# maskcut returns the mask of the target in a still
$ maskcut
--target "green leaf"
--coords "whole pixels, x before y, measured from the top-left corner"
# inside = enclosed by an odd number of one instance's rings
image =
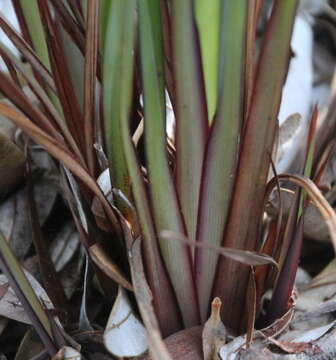
[[[130,178],[132,185],[132,193],[137,211],[137,215],[140,226],[143,239],[143,250],[144,261],[146,265],[147,277],[152,293],[153,299],[153,304],[160,327],[163,335],[167,336],[179,330],[181,325],[179,318],[179,314],[172,289],[160,255],[155,228],[152,217],[151,210],[141,169],[137,160],[134,145],[131,139],[128,121],[121,122],[122,140]]]
[[[176,95],[176,176],[177,190],[189,238],[194,240],[196,235],[198,208],[203,161],[208,130],[208,120],[206,100],[201,62],[201,56],[198,41],[194,16],[193,0],[172,0],[172,19],[173,63]]]
[[[159,15],[159,8],[154,3],[144,0],[139,2],[140,42],[141,65],[144,99],[145,141],[149,180],[154,219],[157,231],[170,230],[183,233],[184,231],[177,198],[167,159],[166,148],[165,115],[165,108],[164,91],[162,79],[162,56],[155,56],[162,47],[162,40],[157,36],[153,35],[153,14]],[[186,245],[172,242],[159,238],[161,250],[181,311],[185,326],[189,327],[198,324],[198,311],[189,250]]]
[[[199,241],[219,246],[222,242],[226,220],[229,209],[232,188],[235,177],[235,170],[238,154],[238,144],[243,115],[242,101],[244,94],[244,85],[245,33],[246,27],[247,5],[245,0],[239,0],[233,1],[227,0],[222,2],[221,15],[221,36],[218,97],[217,114],[212,125],[211,133],[209,138],[204,166],[204,171],[201,194],[199,219],[197,237]],[[202,320],[206,320],[214,277],[218,258],[216,254],[204,249],[198,249],[196,253],[196,265],[198,296],[201,310]]]
[[[206,94],[208,109],[208,114],[209,122],[212,122],[216,109],[217,93],[218,71],[219,40],[220,20],[220,0],[195,0],[195,6],[196,20],[199,34],[202,58],[202,62],[205,82]]]
[[[123,1],[115,1],[111,4],[107,24],[104,59],[103,72],[104,102],[104,110],[107,134],[107,138],[109,162],[112,183],[114,188],[119,188],[130,199],[130,186],[126,162],[122,144],[121,136],[120,123],[129,117],[132,96],[133,76],[134,59],[135,21],[136,2],[133,0],[125,0]]]
[[[106,36],[106,31],[108,23],[109,16],[111,4],[114,0],[100,0],[100,42],[102,49],[102,54],[104,53],[104,49]]]
[[[258,232],[262,216],[265,191],[273,144],[279,106],[281,98],[282,88],[288,68],[289,48],[294,18],[298,1],[275,1],[271,16],[267,26],[257,71],[250,109],[247,120],[244,124],[244,131],[241,140],[239,164],[233,198],[231,202],[230,215],[225,231],[224,246],[230,247],[243,248],[247,250],[255,249],[258,238]],[[223,313],[227,326],[238,327],[245,301],[246,281],[248,281],[249,274],[231,261],[221,258],[214,287],[214,294],[223,299],[223,309],[230,307],[231,311]],[[236,300],[233,307],[232,298]]]
[[[24,0],[14,0],[14,2],[18,3],[22,10],[24,17],[26,25],[28,29],[32,44],[35,51],[44,65],[50,70],[50,61],[43,27],[38,6],[38,0],[32,0],[28,1]]]
[[[53,335],[51,325],[43,307],[33,290],[24,273],[8,244],[5,238],[0,233],[0,265],[17,295],[28,314],[35,328],[44,344],[50,351],[52,355],[55,353],[55,346],[52,341]]]

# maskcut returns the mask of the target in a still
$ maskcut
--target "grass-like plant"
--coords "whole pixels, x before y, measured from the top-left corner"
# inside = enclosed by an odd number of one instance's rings
[[[0,25],[29,65],[24,65],[1,43],[0,52],[8,67],[8,73],[0,73],[0,91],[14,106],[0,104],[0,113],[14,122],[33,140],[44,147],[65,169],[67,194],[87,205],[83,214],[75,207],[74,214],[85,247],[92,258],[104,291],[110,295],[113,281],[131,289],[128,278],[130,261],[134,289],[145,324],[149,325],[139,282],[139,259],[132,256],[132,244],[141,241],[141,255],[159,329],[164,337],[206,322],[214,296],[222,300],[222,321],[238,335],[252,327],[264,293],[275,286],[276,299],[272,302],[265,321],[269,323],[284,314],[288,309],[302,236],[301,209],[307,201],[298,195],[287,224],[279,218],[265,226],[264,205],[272,188],[276,187],[276,180],[267,185],[277,128],[277,116],[290,56],[290,41],[298,0],[274,0],[261,40],[261,47],[257,47],[255,36],[264,0],[28,0],[12,0],[21,28],[21,36],[0,16]],[[305,188],[334,226],[333,216],[316,187],[305,178],[282,176]],[[103,155],[107,155],[113,198],[108,198],[97,184],[97,178],[105,169]],[[175,118],[173,139],[167,136],[167,99],[169,95]],[[109,232],[110,240],[97,249],[93,227]],[[312,156],[307,156],[306,175],[310,175]],[[29,98],[23,90],[25,85],[34,95]],[[307,154],[313,145],[312,135],[308,142]],[[86,228],[82,216],[90,220]],[[102,276],[101,269],[109,274],[109,278]],[[118,255],[107,256],[106,251]]]

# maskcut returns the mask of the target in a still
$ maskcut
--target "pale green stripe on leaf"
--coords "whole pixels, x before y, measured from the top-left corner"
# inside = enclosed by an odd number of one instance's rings
[[[33,45],[35,51],[44,65],[50,70],[50,62],[48,52],[43,26],[40,16],[38,5],[38,0],[20,0],[20,3]]]
[[[215,113],[217,97],[218,61],[219,47],[220,9],[220,0],[195,0],[195,9],[197,25],[199,34],[202,58],[205,83],[209,122],[211,122]]]

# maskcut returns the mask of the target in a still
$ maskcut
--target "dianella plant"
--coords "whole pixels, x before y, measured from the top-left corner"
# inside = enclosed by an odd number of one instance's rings
[[[0,16],[0,26],[21,54],[22,60],[15,57],[5,45],[0,44],[0,53],[9,70],[0,74],[0,91],[12,104],[0,103],[0,113],[12,121],[35,142],[43,146],[60,165],[64,191],[71,207],[88,257],[93,264],[106,296],[114,296],[116,283],[134,294],[144,323],[150,333],[150,344],[155,355],[156,333],[166,337],[182,329],[204,324],[209,317],[212,299],[219,297],[222,303],[222,321],[238,335],[254,328],[256,319],[263,325],[271,324],[289,309],[302,235],[302,220],[305,207],[311,197],[329,223],[331,233],[335,226],[334,215],[317,188],[308,178],[318,169],[314,139],[316,110],[312,117],[301,173],[297,175],[276,175],[272,168],[272,156],[278,133],[277,115],[290,58],[290,41],[298,0],[275,0],[270,3],[262,0],[12,0],[20,25],[20,34]],[[283,180],[291,181],[305,190],[297,190],[290,215],[269,219],[265,214],[265,203]],[[272,287],[275,294],[264,316],[259,316],[262,295]],[[269,8],[269,14],[256,41],[262,10],[266,4]],[[95,235],[105,233],[103,242]]]

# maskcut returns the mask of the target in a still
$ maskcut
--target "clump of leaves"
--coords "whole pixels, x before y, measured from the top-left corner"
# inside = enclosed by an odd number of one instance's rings
[[[270,192],[281,180],[291,180],[300,186],[317,205],[329,225],[334,239],[336,222],[333,212],[314,184],[302,176],[280,176],[267,185],[273,147],[277,129],[277,115],[289,60],[289,45],[298,1],[274,1],[262,40],[261,49],[257,48],[255,38],[263,1],[199,0],[112,0],[88,1],[12,0],[21,28],[20,35],[0,16],[0,26],[25,59],[25,66],[1,43],[0,54],[7,64],[8,73],[0,72],[0,90],[13,106],[0,103],[0,113],[8,118],[59,162],[64,193],[72,212],[84,248],[106,296],[116,295],[115,283],[135,293],[143,321],[149,332],[149,343],[153,358],[164,358],[160,333],[165,337],[182,329],[206,323],[213,297],[221,298],[222,321],[236,333],[252,331],[260,309],[262,294],[275,286],[275,297],[263,322],[268,324],[285,314],[289,307],[302,236],[303,212],[308,200],[303,192],[298,191],[289,217],[279,215],[264,225],[264,205]],[[310,176],[313,164],[315,113],[306,147],[305,176]],[[171,102],[175,117],[174,139],[167,136],[167,96]],[[39,334],[45,337],[51,333],[43,328]],[[55,354],[55,341],[50,348],[50,353]],[[25,87],[34,95],[28,96]]]

